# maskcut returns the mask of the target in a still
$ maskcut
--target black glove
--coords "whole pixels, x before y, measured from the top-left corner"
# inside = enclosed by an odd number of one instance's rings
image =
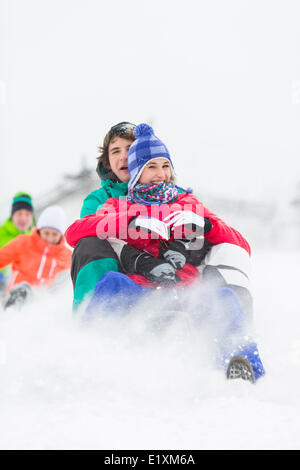
[[[164,284],[168,284],[176,282],[176,269],[169,263],[162,259],[156,258],[150,254],[139,250],[127,244],[122,250],[120,258],[120,261],[123,268],[128,274],[139,274],[144,276],[151,281]]]
[[[162,256],[170,263],[173,265],[176,270],[182,268],[186,263],[186,255],[185,251],[186,251],[185,245],[183,241],[177,241],[172,241],[167,243],[167,245],[165,249],[161,251]]]
[[[136,260],[135,266],[137,274],[141,274],[150,280],[156,282],[164,284],[168,284],[176,282],[176,269],[168,262],[164,260],[156,258],[151,255],[146,253],[142,253]]]

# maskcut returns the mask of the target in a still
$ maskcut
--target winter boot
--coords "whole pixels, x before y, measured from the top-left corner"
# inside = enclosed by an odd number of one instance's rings
[[[253,383],[265,374],[265,370],[259,355],[256,343],[250,342],[243,345],[241,345],[230,355],[231,359],[225,362],[229,362],[226,375],[228,379],[240,378],[251,381]]]
[[[240,378],[244,380],[247,380],[253,383],[255,382],[255,378],[254,374],[253,369],[249,361],[245,357],[241,356],[236,356],[231,359],[231,360],[228,366],[226,375],[228,379],[235,379]]]

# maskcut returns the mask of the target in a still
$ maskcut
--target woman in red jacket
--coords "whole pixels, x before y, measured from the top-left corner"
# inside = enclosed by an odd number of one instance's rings
[[[8,288],[8,295],[5,301],[5,307],[12,305],[18,298],[25,297],[30,290],[30,287],[45,286],[52,287],[56,277],[63,271],[70,269],[72,251],[65,245],[64,230],[64,215],[62,209],[57,206],[50,206],[41,213],[36,227],[31,234],[27,234],[21,235],[9,243],[0,250],[0,268],[9,265],[13,268]]]

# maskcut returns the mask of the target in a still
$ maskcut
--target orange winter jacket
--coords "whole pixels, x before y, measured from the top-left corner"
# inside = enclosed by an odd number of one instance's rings
[[[36,286],[45,284],[51,286],[56,276],[63,270],[70,269],[72,252],[66,245],[63,237],[58,245],[53,245],[46,242],[39,235],[37,229],[34,229],[32,233],[20,235],[16,238],[0,249],[0,269],[10,264],[12,265],[12,275],[8,287],[8,291],[15,285],[26,280],[31,286]]]

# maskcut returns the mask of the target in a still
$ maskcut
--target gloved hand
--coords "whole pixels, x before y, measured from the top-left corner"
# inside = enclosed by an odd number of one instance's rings
[[[120,255],[120,263],[125,272],[129,274],[140,274],[152,281],[164,284],[170,284],[176,282],[176,269],[171,264],[164,260],[154,257],[148,253],[141,251],[126,243],[123,248]]]
[[[159,238],[166,240],[170,239],[170,230],[167,224],[155,218],[140,215],[130,220],[129,229],[139,229],[148,234],[150,233],[152,238],[156,239]]]
[[[156,258],[151,255],[146,253],[142,253],[136,260],[135,265],[136,273],[144,275],[149,280],[163,284],[170,284],[176,282],[176,269],[169,263],[163,260]]]
[[[162,256],[177,269],[181,269],[186,263],[186,256],[185,251],[186,251],[184,243],[178,240],[174,241],[168,242],[166,249],[162,252]]]
[[[208,219],[201,216],[191,211],[176,211],[167,216],[164,220],[169,227],[170,227],[175,239],[188,238],[198,236],[207,232],[211,229],[211,223]]]

